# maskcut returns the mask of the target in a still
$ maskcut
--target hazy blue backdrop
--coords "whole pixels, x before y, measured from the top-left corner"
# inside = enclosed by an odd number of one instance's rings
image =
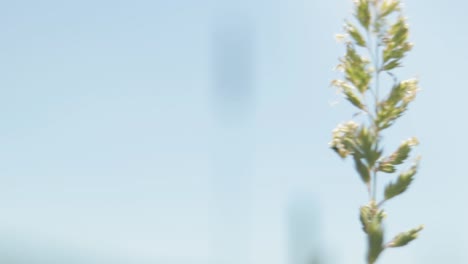
[[[350,107],[328,85],[338,75],[332,71],[344,49],[332,37],[341,30],[344,17],[350,17],[352,0],[202,0],[68,1],[56,0],[28,1],[18,0],[0,2],[0,263],[44,263],[271,264],[363,263],[365,243],[358,218],[358,207],[366,202],[366,191],[348,162],[343,162],[326,146],[336,124],[350,118]],[[435,1],[405,0],[415,48],[397,74],[403,78],[420,76],[422,90],[409,112],[384,136],[390,146],[395,146],[402,140],[415,135],[420,138],[421,170],[409,192],[387,204],[387,233],[392,234],[424,223],[426,227],[419,239],[408,247],[384,252],[379,263],[468,263],[467,174],[466,170],[468,91],[462,77],[466,75],[468,4],[462,1]]]

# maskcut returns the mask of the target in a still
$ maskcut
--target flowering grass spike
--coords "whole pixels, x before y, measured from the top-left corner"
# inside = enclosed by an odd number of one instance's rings
[[[414,100],[419,89],[418,80],[412,79],[399,81],[393,71],[402,66],[401,61],[414,45],[408,41],[409,29],[406,19],[402,14],[401,4],[399,0],[355,0],[354,4],[356,24],[346,20],[343,34],[336,35],[336,39],[345,44],[346,51],[339,64],[336,68],[343,72],[343,79],[332,80],[332,86],[336,87],[353,106],[357,108],[358,112],[368,117],[367,121],[359,122],[351,121],[341,124],[334,130],[330,147],[343,159],[349,156],[353,159],[356,171],[365,185],[369,194],[369,203],[360,208],[360,220],[367,239],[368,250],[366,259],[368,264],[374,264],[381,253],[388,248],[405,246],[417,237],[423,226],[418,227],[396,235],[392,240],[386,242],[383,224],[386,214],[382,208],[385,202],[398,196],[405,192],[411,184],[417,171],[420,158],[416,157],[414,163],[406,170],[402,170],[398,167],[407,161],[414,147],[419,144],[417,138],[413,137],[403,141],[394,151],[385,157],[382,142],[382,132],[393,125],[395,121],[405,113],[410,103]],[[386,185],[380,201],[377,200],[377,180],[380,173],[391,174],[398,173],[397,177]],[[384,74],[393,81],[386,96],[380,96],[379,86],[380,80]]]

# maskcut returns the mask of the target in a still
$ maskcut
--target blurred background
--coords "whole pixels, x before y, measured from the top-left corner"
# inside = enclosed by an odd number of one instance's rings
[[[351,107],[329,87],[330,80],[340,76],[332,70],[345,50],[332,37],[341,31],[344,18],[351,18],[352,0],[235,0],[152,0],[119,1],[101,0],[62,1],[56,0],[31,1],[19,0],[0,2],[0,262],[13,264],[72,263],[243,264],[313,264],[364,263],[365,241],[358,218],[358,208],[367,201],[366,191],[349,162],[344,162],[328,148],[332,128],[351,117]],[[467,4],[457,1],[413,1],[404,1],[416,49],[405,59],[405,67],[397,71],[399,78],[420,77],[423,90],[408,112],[384,137],[390,150],[402,140],[416,135],[422,144],[417,151],[423,155],[421,169],[410,191],[386,205],[388,216],[385,229],[390,236],[423,223],[427,226],[418,239],[407,247],[386,251],[378,263],[468,263],[468,244],[466,174],[466,114],[468,110],[466,85],[461,79],[466,70],[468,35],[463,25],[468,25]]]

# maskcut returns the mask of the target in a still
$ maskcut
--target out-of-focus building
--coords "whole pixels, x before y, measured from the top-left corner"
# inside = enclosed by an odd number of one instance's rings
[[[215,262],[221,264],[249,264],[251,256],[250,250],[251,234],[251,194],[253,142],[252,117],[254,87],[253,82],[253,32],[246,13],[242,9],[245,5],[241,3],[234,3],[231,7],[224,5],[217,13],[213,34],[213,63],[214,83],[213,88],[214,136],[213,163],[214,167],[213,180],[213,246]]]
[[[323,253],[320,251],[324,249],[320,244],[320,228],[318,219],[318,211],[314,206],[314,202],[310,199],[299,196],[294,199],[290,202],[288,210],[289,242],[289,248],[290,264],[321,264],[323,260]]]

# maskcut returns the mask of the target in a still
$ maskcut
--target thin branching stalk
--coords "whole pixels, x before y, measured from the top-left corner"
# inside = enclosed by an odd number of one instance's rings
[[[337,39],[342,40],[346,48],[346,52],[337,68],[343,72],[343,79],[332,80],[332,85],[338,89],[350,103],[369,118],[369,123],[352,120],[338,126],[333,132],[333,138],[329,145],[341,158],[352,157],[357,173],[365,184],[369,195],[369,202],[360,208],[360,218],[363,229],[367,237],[367,250],[366,263],[371,264],[376,262],[380,254],[387,248],[404,246],[416,238],[423,225],[399,234],[386,243],[382,220],[387,216],[382,207],[389,200],[405,192],[410,185],[418,168],[419,156],[408,169],[402,170],[397,168],[410,157],[411,150],[418,144],[418,140],[414,137],[404,140],[394,152],[384,155],[382,144],[382,132],[389,127],[404,114],[410,103],[414,100],[419,89],[417,79],[399,81],[394,72],[397,68],[401,67],[401,61],[413,46],[408,40],[409,30],[406,20],[402,15],[401,4],[399,0],[355,0],[354,5],[356,24],[346,21],[344,29],[345,34],[337,35]],[[380,173],[393,174],[398,172],[398,176],[385,187],[382,200],[378,202],[378,186],[377,182]],[[380,98],[380,77],[384,71],[393,79],[393,84],[388,94]],[[367,99],[370,95],[372,99],[370,104]]]

